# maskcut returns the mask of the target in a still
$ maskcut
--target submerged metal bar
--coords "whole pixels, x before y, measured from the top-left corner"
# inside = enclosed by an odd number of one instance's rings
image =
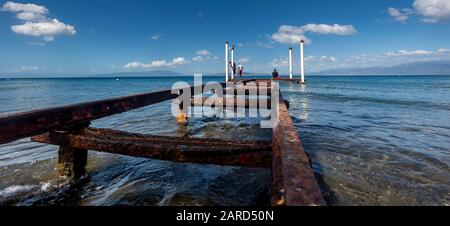
[[[213,139],[207,139],[176,137],[153,136],[129,133],[105,129],[97,129],[89,128],[82,130],[79,134],[75,134],[60,132],[52,132],[32,137],[33,141],[37,142],[57,145],[79,149],[84,149],[123,155],[155,159],[179,162],[185,162],[224,165],[270,168],[272,163],[272,148],[270,143],[266,142],[262,142],[244,141],[240,142],[234,141],[225,141]]]
[[[294,126],[290,115],[286,106],[282,100],[282,96],[280,92],[279,113],[279,118],[278,125],[273,128],[273,165],[272,169],[273,175],[273,188],[272,205],[279,206],[317,206],[326,205],[312,170],[309,159],[304,150],[298,134]]]

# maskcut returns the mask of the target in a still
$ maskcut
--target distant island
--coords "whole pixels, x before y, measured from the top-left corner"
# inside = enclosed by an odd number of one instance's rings
[[[364,67],[342,68],[331,69],[310,73],[308,74],[313,75],[450,75],[450,61],[432,61],[428,62],[419,62],[404,64],[388,67]]]

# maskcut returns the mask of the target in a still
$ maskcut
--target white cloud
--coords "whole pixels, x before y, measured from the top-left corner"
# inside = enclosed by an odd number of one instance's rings
[[[336,62],[337,60],[337,58],[333,56],[321,56],[320,59],[321,61],[326,62]]]
[[[193,57],[192,60],[194,62],[202,62],[206,60],[201,56],[195,56],[197,57]]]
[[[314,63],[333,62],[337,62],[337,57],[331,56],[306,56],[305,58],[305,62]]]
[[[388,52],[382,55],[382,57],[399,57],[412,56],[416,56],[431,55],[435,53],[433,51],[419,50],[410,51],[404,50],[399,50],[397,51],[392,52]]]
[[[138,68],[145,69],[152,68],[171,67],[176,67],[174,66],[189,64],[190,62],[184,58],[182,57],[177,57],[179,58],[174,58],[172,61],[168,62],[165,60],[156,60],[151,62],[147,64],[143,63],[137,61],[129,63],[125,65],[125,68],[132,69],[140,69]]]
[[[269,65],[269,66],[278,68],[281,67],[288,66],[289,64],[289,59],[287,58],[276,58],[278,59],[273,59]]]
[[[404,22],[409,19],[409,17],[413,12],[413,10],[409,9],[400,9],[402,10],[395,8],[392,7],[388,8],[388,13],[391,17],[395,18],[393,19],[400,22]]]
[[[279,32],[272,35],[273,40],[284,44],[296,44],[300,43],[301,40],[304,40],[307,44],[311,43],[309,39],[307,39],[304,35],[300,34],[288,33]]]
[[[211,55],[211,53],[207,50],[199,50],[195,52],[197,53],[196,54],[203,56]]]
[[[417,13],[423,17],[422,20],[425,22],[429,23],[446,22],[450,20],[450,1],[448,0],[415,0],[413,6]]]
[[[43,42],[28,42],[27,44],[31,46],[44,46],[47,45]]]
[[[440,48],[435,51],[439,54],[450,53],[450,49],[442,48]]]
[[[11,28],[15,33],[20,34],[39,37],[43,37],[43,41],[49,42],[54,40],[54,36],[59,35],[74,35],[76,32],[73,26],[62,23],[56,19],[43,22],[27,22],[21,25],[13,25]]]
[[[399,50],[370,55],[364,54],[339,58],[328,56],[306,56],[306,61],[307,69],[310,71],[319,71],[334,68],[344,68],[367,67],[386,67],[410,63],[433,61],[450,61],[450,49],[446,48],[442,48],[434,50]],[[299,68],[295,65],[299,61],[294,59],[294,68]],[[284,66],[288,65],[287,57],[284,61]]]
[[[17,18],[24,21],[38,21],[45,20],[46,17],[42,14],[34,12],[31,12],[26,11],[22,12],[18,12],[16,15],[16,19]]]
[[[272,43],[274,42],[271,40],[270,41],[272,42],[269,42],[257,40],[257,41],[254,42],[238,43],[238,47],[240,48],[247,47],[261,47],[269,49],[275,48],[274,47]],[[269,37],[269,39],[272,39],[272,37]]]
[[[256,45],[264,48],[267,48],[270,49],[275,47],[273,45],[269,43],[265,43],[260,41],[256,41],[255,43]]]
[[[62,35],[75,35],[76,31],[74,27],[70,25],[63,23],[56,19],[52,19],[47,17],[49,11],[46,7],[38,5],[32,4],[24,4],[11,2],[7,2],[2,6],[1,10],[16,13],[16,17],[24,22],[24,24],[11,26],[12,31],[18,34],[31,36],[38,37],[42,37],[43,41],[50,42],[54,40],[55,36]]]
[[[201,51],[197,51],[198,56],[193,57],[191,60],[194,62],[200,63],[201,62],[215,62],[220,58],[217,56],[212,55],[209,51],[205,50],[199,50]]]
[[[384,66],[390,66],[408,63],[418,62],[433,61],[450,61],[450,49],[444,48],[440,48],[435,50],[403,50],[391,51],[374,55],[363,55],[348,57],[341,62],[345,62],[345,67],[352,67],[359,66],[363,67]]]
[[[304,32],[302,33],[308,32],[321,34],[330,35],[328,34],[341,35],[352,35],[356,33],[357,32],[355,28],[351,25],[340,25],[336,24],[332,25],[322,24],[308,24],[301,27],[300,27]]]
[[[308,24],[299,27],[297,26],[284,25],[280,26],[278,32],[272,35],[271,38],[276,41],[285,44],[294,44],[298,43],[303,39],[307,45],[311,42],[306,36],[305,38],[305,33],[312,33],[326,35],[352,35],[357,32],[355,28],[351,25],[342,25],[336,24],[332,25],[322,24]]]
[[[6,2],[3,6],[1,10],[3,11],[16,12],[14,13],[23,12],[27,12],[39,14],[46,14],[49,12],[47,8],[46,7],[33,4],[25,4],[10,2]]]
[[[240,58],[235,61],[238,63],[244,64],[250,62],[250,58]]]
[[[160,39],[163,35],[161,34],[156,34],[154,35],[153,35],[149,37],[151,40],[155,40],[155,41]]]
[[[37,66],[21,66],[20,69],[20,71],[27,72],[36,71],[41,70],[41,68]]]

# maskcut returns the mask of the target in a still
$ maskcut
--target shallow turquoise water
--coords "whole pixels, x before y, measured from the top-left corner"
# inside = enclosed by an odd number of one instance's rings
[[[406,77],[310,77],[306,86],[280,83],[284,98],[290,101],[290,112],[306,150],[313,160],[313,167],[327,201],[331,205],[450,205],[450,77]],[[89,178],[84,182],[71,187],[55,176],[56,147],[30,142],[26,139],[9,144],[0,146],[0,203],[6,205],[50,205],[54,204],[77,205],[263,205],[271,184],[270,170],[250,169],[190,164],[181,164],[90,152],[88,168]],[[0,79],[0,114],[56,106],[136,93],[169,89],[175,81],[182,80],[192,82],[189,78],[78,78],[74,79]],[[150,134],[182,136],[188,133],[193,136],[229,139],[260,140],[270,140],[271,131],[260,129],[257,119],[192,119],[186,127],[179,127],[170,114],[170,101],[95,121],[92,126]],[[221,80],[210,77],[204,81]]]

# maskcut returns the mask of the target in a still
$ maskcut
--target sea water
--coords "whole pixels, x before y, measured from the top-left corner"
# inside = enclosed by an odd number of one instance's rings
[[[308,77],[307,85],[280,83],[284,98],[290,102],[290,114],[301,138],[306,152],[311,156],[316,177],[328,205],[450,205],[450,76],[362,76],[356,77],[334,76]],[[87,178],[76,184],[69,184],[63,179],[56,176],[57,146],[36,143],[25,139],[0,146],[0,205],[243,205],[268,205],[271,185],[271,172],[267,169],[258,169],[177,163],[93,152],[89,153]],[[169,77],[155,78],[75,78],[53,79],[0,79],[0,115],[132,94],[170,89],[173,83],[179,81],[193,82],[193,78]],[[187,126],[178,126],[170,111],[169,101],[95,121],[91,126],[155,135],[186,136],[235,140],[271,140],[271,130],[261,129],[257,119],[244,119],[195,118],[190,120]],[[223,77],[206,77],[203,82],[222,81]]]

